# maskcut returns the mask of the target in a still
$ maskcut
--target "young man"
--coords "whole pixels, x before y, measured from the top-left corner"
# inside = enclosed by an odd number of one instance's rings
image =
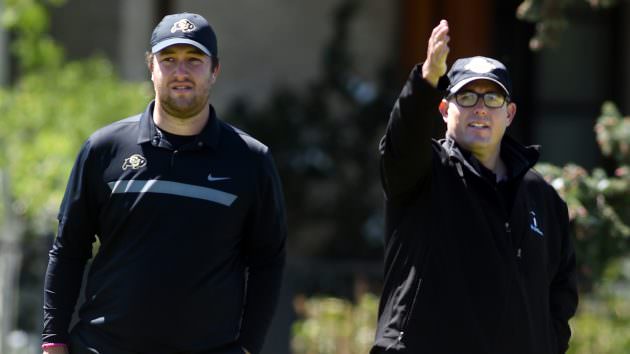
[[[284,205],[280,182],[269,149],[257,140],[219,120],[209,98],[219,70],[216,37],[209,23],[201,15],[182,13],[165,17],[153,31],[148,62],[156,96],[143,113],[114,123],[95,132],[84,144],[73,169],[59,215],[59,230],[50,254],[45,286],[43,353],[102,354],[152,353],[259,353],[277,302],[285,258],[286,228]],[[98,237],[100,247],[92,262],[85,287],[85,301],[79,311],[79,321],[68,334],[69,326],[81,284],[84,266],[92,254],[92,246]]]
[[[429,40],[426,61],[414,69],[393,109],[385,135],[380,144],[382,181],[386,196],[386,233],[385,282],[380,304],[378,327],[372,353],[491,354],[556,354],[566,352],[570,335],[568,320],[574,314],[577,304],[575,257],[568,231],[567,207],[554,190],[532,168],[539,156],[535,148],[521,146],[504,133],[516,115],[516,106],[511,97],[511,84],[506,67],[496,60],[481,56],[456,60],[446,76],[449,35],[448,23],[443,20],[433,31]],[[431,140],[432,111],[437,103],[447,129],[445,140]],[[442,100],[438,88],[447,88]]]

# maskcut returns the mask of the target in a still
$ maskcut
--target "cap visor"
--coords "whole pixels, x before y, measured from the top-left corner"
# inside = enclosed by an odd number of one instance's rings
[[[454,93],[458,92],[462,87],[469,83],[473,81],[480,80],[484,80],[491,81],[495,83],[501,87],[508,96],[510,96],[510,92],[507,89],[502,83],[497,80],[490,78],[481,76],[479,77],[471,77],[461,81],[454,85],[449,91],[451,94]]]
[[[154,55],[167,47],[178,44],[186,44],[194,46],[204,52],[207,56],[212,56],[209,50],[203,45],[196,41],[185,38],[172,38],[160,42],[153,46],[151,50]]]

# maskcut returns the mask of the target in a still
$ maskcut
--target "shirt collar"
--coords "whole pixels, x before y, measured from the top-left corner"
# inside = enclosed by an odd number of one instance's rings
[[[536,164],[539,158],[539,146],[524,146],[517,142],[506,133],[501,142],[501,156],[507,168],[508,178],[513,178],[522,176],[532,167]],[[494,180],[497,177],[493,177],[494,173],[481,164],[472,154],[471,152],[462,148],[456,143],[454,139],[448,135],[441,142],[442,146],[446,149],[450,158],[455,158],[461,162],[477,175]]]
[[[153,146],[158,146],[161,140],[161,136],[153,120],[153,114],[155,103],[153,99],[141,115],[139,123],[139,128],[140,130],[137,142],[140,144],[151,142]],[[209,118],[206,124],[202,130],[197,136],[196,142],[198,143],[198,146],[206,146],[216,150],[218,145],[220,136],[221,124],[212,105],[210,105]]]

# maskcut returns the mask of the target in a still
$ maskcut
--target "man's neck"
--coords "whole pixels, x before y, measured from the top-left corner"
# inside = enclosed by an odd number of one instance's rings
[[[507,175],[507,168],[500,156],[500,147],[493,152],[487,153],[488,152],[471,151],[474,157],[485,167],[491,171],[497,176],[497,180],[504,179]]]
[[[157,100],[154,107],[153,116],[154,123],[160,128],[172,134],[185,136],[196,135],[202,131],[209,118],[210,109],[208,105],[198,113],[191,117],[185,118],[181,118],[175,117],[167,113],[161,106]]]

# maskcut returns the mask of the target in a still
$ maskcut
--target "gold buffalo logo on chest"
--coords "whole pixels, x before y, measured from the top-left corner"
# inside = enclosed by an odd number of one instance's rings
[[[193,32],[196,28],[195,24],[190,21],[187,19],[182,19],[182,20],[175,22],[172,27],[170,31],[173,33],[180,31],[184,33]]]
[[[146,166],[146,160],[142,155],[138,154],[134,154],[129,157],[125,159],[123,164],[122,167],[123,170],[127,170],[129,168],[136,170],[138,169]]]

